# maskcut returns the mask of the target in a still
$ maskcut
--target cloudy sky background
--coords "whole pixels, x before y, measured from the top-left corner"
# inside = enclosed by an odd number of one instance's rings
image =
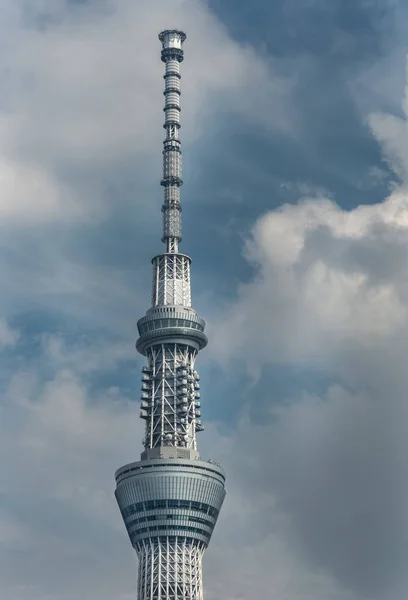
[[[286,600],[405,600],[408,595],[408,370],[408,97],[406,74],[408,11],[402,0],[50,0],[0,0],[0,326],[0,453],[0,597],[10,600],[129,600],[136,595],[136,562],[113,498],[113,470],[140,455],[142,430],[138,417],[141,357],[135,354],[136,322],[149,305],[151,256],[160,251],[161,210],[162,68],[157,32],[176,25],[188,33],[182,83],[184,171],[183,250],[193,255],[193,305],[207,321],[210,345],[199,357],[205,430],[200,439],[203,457],[219,460],[228,470],[228,496],[204,565],[206,600],[247,600],[258,597]]]

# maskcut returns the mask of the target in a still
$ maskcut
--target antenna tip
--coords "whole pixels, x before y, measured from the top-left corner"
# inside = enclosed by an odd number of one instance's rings
[[[175,29],[170,30],[166,30],[162,31],[159,35],[159,39],[162,43],[163,49],[168,48],[181,48],[182,44],[186,39],[186,34],[182,31]]]

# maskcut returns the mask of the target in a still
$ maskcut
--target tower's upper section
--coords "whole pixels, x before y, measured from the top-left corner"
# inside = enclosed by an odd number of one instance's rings
[[[136,343],[137,350],[147,358],[148,363],[143,369],[142,379],[141,410],[140,417],[146,420],[145,451],[142,455],[143,460],[174,457],[188,459],[198,459],[196,432],[202,431],[199,375],[195,369],[195,361],[198,351],[206,346],[207,340],[204,330],[205,324],[192,307],[191,298],[190,269],[191,262],[190,257],[178,251],[181,237],[180,213],[181,161],[181,145],[179,137],[180,121],[180,64],[183,59],[182,45],[186,38],[185,34],[177,30],[165,30],[158,36],[162,44],[161,58],[165,64],[164,85],[165,107],[165,135],[163,153],[163,173],[161,184],[164,188],[163,219],[163,232],[164,252],[153,258],[152,305],[138,322],[139,337]]]
[[[182,184],[181,173],[181,143],[179,138],[180,120],[180,64],[185,56],[182,46],[186,38],[186,34],[176,29],[162,31],[159,36],[162,45],[161,58],[165,64],[164,87],[165,104],[164,108],[165,118],[164,128],[166,132],[164,141],[163,158],[163,177],[160,184],[164,187],[163,220],[163,235],[162,240],[166,245],[165,251],[152,259],[153,267],[152,296],[151,307],[143,318],[138,321],[138,326],[140,337],[137,342],[137,349],[144,355],[149,347],[166,342],[183,344],[197,351],[206,345],[207,339],[204,333],[205,322],[198,317],[191,305],[191,258],[184,253],[180,253],[178,247],[181,240],[181,219],[180,188]]]
[[[182,44],[187,36],[178,30],[165,30],[159,36],[162,46],[161,58],[165,64],[165,135],[163,157],[164,216],[163,239],[166,245],[165,251],[153,258],[153,289],[151,306],[138,322],[139,337],[135,348],[147,358],[142,370],[140,417],[146,422],[141,461],[123,466],[116,473],[117,490],[115,494],[131,541],[140,558],[138,598],[142,600],[157,598],[202,600],[201,575],[201,557],[210,540],[225,494],[225,476],[221,467],[212,461],[202,461],[198,452],[196,434],[204,430],[201,419],[200,377],[195,368],[197,353],[206,346],[205,323],[191,306],[190,273],[190,258],[177,250],[180,239],[180,224],[181,148],[179,138],[180,88],[180,64],[183,59]]]
[[[165,51],[168,49],[181,49],[182,45],[186,39],[186,34],[180,30],[174,29],[166,30],[162,31],[159,35],[159,39],[162,43],[163,49]]]
[[[171,253],[177,253],[179,243],[181,239],[181,221],[180,188],[182,184],[181,173],[181,143],[179,139],[180,117],[180,65],[184,57],[182,46],[187,36],[182,32],[177,30],[167,30],[159,33],[159,38],[162,43],[161,57],[166,66],[164,78],[165,82],[164,94],[165,98],[165,105],[164,109],[165,117],[164,127],[166,131],[163,153],[163,177],[161,183],[164,188],[164,203],[162,208],[163,216],[163,241],[166,245],[166,252]]]

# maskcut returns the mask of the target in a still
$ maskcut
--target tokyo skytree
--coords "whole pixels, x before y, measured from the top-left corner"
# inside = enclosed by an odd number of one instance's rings
[[[165,64],[165,86],[163,172],[164,203],[162,207],[164,251],[152,259],[153,273],[151,306],[138,322],[139,337],[135,347],[147,360],[142,372],[140,417],[145,420],[144,448],[139,461],[123,466],[115,472],[116,486],[115,495],[132,545],[137,554],[139,562],[138,585],[138,600],[203,600],[202,558],[211,538],[225,495],[225,472],[216,462],[201,460],[197,447],[196,434],[202,431],[200,395],[200,378],[195,368],[197,352],[206,346],[205,323],[191,306],[190,257],[178,251],[181,238],[180,202],[181,174],[180,109],[180,65],[184,58],[183,45],[187,35],[177,30],[165,30],[158,36],[162,46],[161,59]]]

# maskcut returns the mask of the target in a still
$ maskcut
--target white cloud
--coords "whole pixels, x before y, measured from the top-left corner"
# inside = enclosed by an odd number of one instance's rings
[[[126,600],[136,593],[136,558],[127,538],[113,495],[113,472],[122,464],[137,459],[141,448],[142,422],[137,419],[138,407],[112,388],[98,394],[91,393],[85,378],[64,367],[62,354],[57,350],[58,364],[54,364],[47,381],[36,371],[15,372],[6,392],[0,427],[0,451],[7,456],[6,481],[0,487],[4,502],[0,522],[0,593],[5,596],[25,600],[56,598],[67,600],[74,594],[103,600],[114,597]],[[249,447],[259,448],[265,432],[254,430],[244,417],[237,436],[223,437],[211,426],[202,446],[204,457],[208,452],[220,459],[228,470],[228,497],[213,543],[205,558],[205,576],[206,594],[209,600],[217,600],[222,590],[226,600],[242,600],[256,593],[274,593],[307,600],[349,600],[350,595],[340,590],[325,569],[310,570],[293,548],[293,530],[290,517],[278,506],[274,494],[260,488],[257,477],[264,459],[254,461],[254,454],[246,452]],[[88,350],[103,360],[103,347],[90,345]],[[68,357],[68,366],[81,361],[82,348],[75,361],[72,347]],[[14,550],[19,552],[18,564],[9,553]],[[46,361],[50,351],[48,340],[44,347]]]
[[[11,328],[8,324],[4,319],[0,319],[0,350],[10,346],[14,346],[20,337],[20,333],[16,330]]]
[[[138,252],[137,241],[160,212],[158,183],[161,169],[163,67],[157,34],[161,29],[175,24],[187,31],[186,59],[182,66],[182,139],[189,143],[216,138],[218,123],[226,113],[271,127],[289,128],[288,110],[290,81],[278,74],[272,62],[234,41],[204,3],[198,0],[159,0],[150,3],[143,0],[108,0],[101,2],[3,2],[0,32],[4,45],[0,60],[2,91],[0,110],[0,222],[3,250],[0,254],[0,274],[4,287],[0,305],[3,313],[12,316],[20,310],[50,310],[117,331],[127,328],[137,309],[138,290],[128,288],[128,270],[96,256],[88,237],[95,234],[95,227],[108,226],[111,216],[125,210],[134,228],[135,245],[128,252]],[[105,251],[111,255],[117,249],[115,245]]]
[[[104,186],[111,183],[117,166],[133,164],[132,171],[140,179],[146,171],[159,173],[163,96],[157,32],[172,23],[188,30],[187,59],[183,65],[183,137],[190,141],[208,130],[209,119],[222,110],[233,111],[247,119],[264,122],[276,127],[289,126],[286,117],[289,85],[265,59],[261,59],[249,48],[242,47],[231,39],[223,27],[211,14],[203,2],[196,0],[158,0],[153,3],[111,0],[104,2],[68,3],[16,2],[12,11],[8,4],[0,29],[4,43],[0,68],[4,98],[0,111],[0,180],[4,182],[0,194],[0,216],[36,220],[82,218],[90,211],[93,216],[105,213]],[[151,169],[153,153],[158,161],[155,170]],[[145,203],[144,198],[135,196],[132,201]],[[271,112],[271,97],[275,110]]]
[[[137,407],[113,387],[99,394],[89,384],[93,377],[116,367],[130,356],[134,335],[128,328],[138,311],[139,289],[129,290],[129,280],[124,269],[98,259],[88,262],[71,247],[84,238],[80,225],[98,223],[124,202],[129,202],[133,216],[141,205],[144,209],[134,230],[137,237],[156,206],[146,200],[145,189],[159,177],[162,133],[162,71],[157,34],[163,27],[184,27],[188,35],[183,73],[183,141],[217,134],[215,121],[225,112],[268,127],[290,128],[287,112],[289,82],[275,74],[274,65],[233,41],[204,3],[197,0],[117,1],[76,3],[37,0],[20,2],[4,2],[0,30],[3,47],[0,59],[2,94],[0,105],[0,208],[2,235],[0,269],[3,285],[1,304],[3,315],[40,310],[62,313],[86,328],[100,327],[101,335],[92,345],[85,337],[70,343],[55,333],[46,335],[24,334],[22,356],[17,356],[2,398],[0,429],[0,448],[7,461],[0,484],[4,508],[0,517],[0,595],[15,600],[71,600],[72,596],[127,600],[135,595],[136,562],[113,498],[113,473],[121,464],[139,457],[142,434]],[[0,346],[12,346],[17,340],[17,333],[0,321]],[[104,340],[105,329],[130,342]],[[131,195],[126,188],[129,179],[133,182]]]
[[[18,162],[3,158],[0,162],[0,218],[3,224],[7,222],[8,226],[28,222],[58,221],[62,218],[79,218],[85,215],[81,208],[81,204],[74,201],[65,186],[56,181],[42,166]]]
[[[99,393],[91,390],[85,379],[85,368],[80,377],[69,369],[81,361],[81,348],[77,359],[73,355],[75,350],[71,349],[66,365],[58,353],[58,363],[48,364],[49,378],[45,379],[41,369],[15,370],[3,395],[0,443],[2,455],[9,456],[0,481],[3,508],[0,515],[1,595],[28,600],[51,597],[70,598],[74,592],[87,597],[110,598],[115,590],[117,598],[126,599],[127,590],[133,590],[135,574],[132,553],[114,498],[114,471],[121,465],[137,458],[140,451],[141,423],[137,418],[137,407],[113,387]],[[104,350],[98,345],[87,348],[97,362],[98,353]],[[50,341],[40,362],[41,367],[48,361]]]
[[[230,369],[237,362],[257,375],[247,407],[248,415],[260,414],[263,420],[256,424],[248,417],[241,420],[239,442],[224,457],[247,475],[246,484],[254,495],[272,493],[278,507],[290,520],[282,539],[291,539],[291,559],[298,553],[303,559],[330,576],[330,590],[325,597],[340,597],[401,600],[407,593],[404,560],[407,550],[407,445],[406,359],[408,332],[408,200],[403,139],[406,123],[391,119],[396,129],[378,129],[377,125],[391,122],[386,115],[372,119],[373,127],[394,169],[404,180],[383,202],[344,210],[328,198],[302,198],[297,205],[285,205],[258,218],[243,251],[253,270],[252,280],[239,286],[235,300],[220,310],[210,333],[215,360],[220,360]],[[270,366],[283,365],[290,370],[307,369],[311,379],[298,385],[297,392],[288,398],[272,387]],[[316,372],[326,390],[317,396],[302,387],[313,387]],[[264,520],[264,540],[273,528],[270,519]],[[303,587],[302,596],[308,597],[310,587]]]
[[[402,111],[402,115],[390,114],[382,112],[372,113],[369,118],[369,124],[374,134],[381,145],[388,163],[395,173],[406,183],[408,180],[408,154],[407,150],[408,136],[408,125],[407,120],[408,116],[408,78],[405,86],[405,95],[401,107]],[[406,72],[408,77],[408,66]]]
[[[114,367],[122,361],[135,360],[135,351],[130,343],[123,341],[118,341],[107,344],[105,338],[101,337],[97,340],[93,340],[92,345],[92,352],[90,352],[89,345],[89,341],[86,336],[80,337],[76,337],[68,343],[68,340],[57,334],[44,334],[42,338],[42,344],[45,358],[48,364],[52,365],[54,369],[59,368],[68,369],[72,372],[78,374],[89,374],[95,372],[103,372],[110,368]]]
[[[227,469],[229,496],[219,525],[217,541],[209,551],[209,561],[217,576],[211,572],[210,585],[215,586],[223,568],[226,581],[232,581],[231,598],[248,598],[257,590],[267,593],[268,588],[288,598],[385,599],[401,600],[405,573],[406,535],[407,469],[404,459],[408,450],[406,431],[407,407],[405,398],[389,388],[389,396],[382,398],[382,391],[352,394],[341,386],[332,385],[323,397],[303,393],[289,402],[273,402],[267,394],[264,400],[269,408],[269,416],[256,424],[243,414],[236,436],[228,448],[217,448],[217,457]],[[242,560],[245,565],[234,578],[230,574]],[[263,398],[257,389],[252,402],[259,405]],[[377,385],[380,374],[372,384]],[[227,559],[221,561],[222,551]],[[239,545],[245,539],[244,549]]]
[[[327,357],[342,343],[353,340],[362,344],[387,344],[390,336],[407,327],[406,314],[407,289],[404,275],[408,275],[405,264],[408,257],[408,196],[401,190],[395,192],[381,204],[362,206],[350,211],[340,209],[333,201],[321,199],[307,199],[296,205],[286,205],[261,217],[255,225],[245,250],[246,257],[254,266],[257,273],[252,282],[241,286],[235,304],[228,310],[228,316],[214,326],[215,347],[221,356],[248,356],[247,347],[253,348],[249,360],[264,363],[279,360],[307,361]]]

